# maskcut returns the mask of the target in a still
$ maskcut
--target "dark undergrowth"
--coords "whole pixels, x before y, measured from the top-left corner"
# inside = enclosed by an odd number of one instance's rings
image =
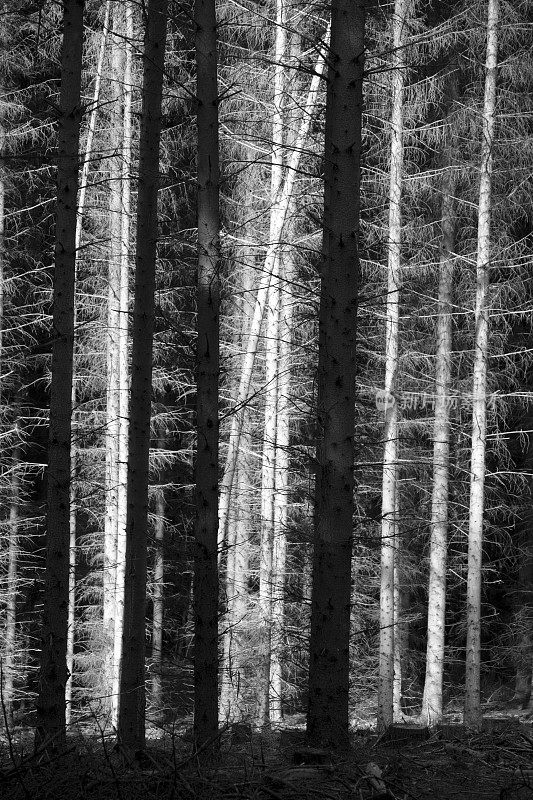
[[[0,799],[5,800],[153,800],[213,800],[220,797],[235,800],[396,800],[482,798],[504,800],[533,800],[533,729],[518,713],[499,711],[488,715],[480,732],[467,731],[452,718],[431,732],[407,725],[392,729],[391,736],[379,737],[369,729],[353,732],[350,750],[339,753],[306,749],[303,725],[295,724],[261,735],[242,725],[225,728],[220,734],[216,756],[193,755],[186,727],[165,730],[150,728],[146,754],[127,760],[104,732],[79,723],[69,736],[66,751],[54,755],[34,754],[30,731],[15,731],[9,741],[4,736],[0,756]]]

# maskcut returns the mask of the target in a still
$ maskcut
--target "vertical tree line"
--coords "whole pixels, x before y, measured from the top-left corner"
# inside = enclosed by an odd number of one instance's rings
[[[5,12],[36,47],[13,45],[27,60],[6,70],[0,134],[0,433],[6,443],[0,463],[0,587],[2,692],[9,726],[34,703],[37,748],[64,748],[69,725],[88,708],[128,755],[145,749],[147,726],[191,716],[197,754],[211,755],[225,723],[247,722],[264,731],[305,710],[309,743],[336,748],[348,744],[352,720],[371,697],[380,732],[405,719],[434,727],[445,715],[445,687],[462,687],[465,725],[478,729],[496,661],[499,682],[530,686],[531,664],[525,662],[531,615],[508,598],[531,590],[521,556],[530,546],[529,432],[531,181],[529,155],[531,104],[527,81],[527,10],[500,7],[498,0],[477,0],[469,7],[399,0],[385,7],[366,0],[331,0],[326,9],[295,9],[284,0],[231,7],[204,0],[183,7],[169,0],[94,4],[65,0],[60,8]]]

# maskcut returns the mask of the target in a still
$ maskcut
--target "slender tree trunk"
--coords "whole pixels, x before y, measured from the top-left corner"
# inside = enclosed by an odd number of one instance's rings
[[[273,559],[276,480],[278,381],[278,345],[280,314],[280,280],[281,242],[278,242],[278,252],[274,260],[268,294],[266,313],[265,340],[265,402],[262,461],[260,574],[259,603],[261,616],[260,627],[260,660],[257,675],[257,722],[260,728],[269,725],[271,653],[272,621],[272,573]],[[286,56],[287,42],[284,0],[277,0],[274,57],[274,83],[272,129],[271,180],[270,200],[271,210],[269,241],[274,241],[279,199],[283,180],[283,118],[284,68],[283,61]]]
[[[365,0],[333,0],[331,6],[331,39],[326,106],[323,251],[319,321],[318,407],[319,442],[318,447],[309,678],[308,737],[315,742],[344,745],[348,740],[349,648],[354,487],[355,362],[357,299],[360,272],[358,251],[360,192],[360,168]]]
[[[5,706],[6,722],[10,728],[13,724],[13,710],[15,675],[16,637],[16,621],[18,578],[19,532],[19,497],[20,481],[19,472],[20,450],[17,445],[13,450],[11,485],[11,495],[9,505],[9,536],[7,582],[6,613],[4,651],[5,655],[4,668],[4,682],[2,688],[3,693],[2,698]]]
[[[262,271],[262,279],[257,292],[253,315],[245,348],[245,358],[243,363],[229,438],[224,470],[220,485],[219,523],[218,544],[220,558],[225,540],[231,497],[231,489],[237,463],[243,422],[243,411],[249,399],[251,381],[264,313],[268,298],[268,294],[273,271],[275,269],[279,246],[292,199],[294,183],[298,174],[301,155],[304,149],[316,105],[321,80],[324,74],[326,65],[323,48],[321,48],[308,94],[302,113],[301,124],[287,165],[286,178],[281,187],[279,198],[272,206],[271,216],[270,239]],[[330,40],[327,33],[324,42]]]
[[[404,654],[405,638],[403,634],[403,605],[401,564],[403,557],[400,540],[398,536],[398,524],[396,524],[394,540],[394,578],[393,582],[394,586],[394,662],[393,685],[393,721],[401,722],[403,717],[401,705],[402,695],[402,663]],[[395,506],[394,513],[396,522],[399,518],[400,504],[398,477],[396,477]]]
[[[445,636],[446,585],[450,428],[450,407],[449,396],[451,381],[453,257],[455,220],[455,177],[449,165],[443,187],[442,216],[442,247],[439,266],[437,337],[435,383],[435,415],[433,431],[433,483],[431,513],[431,533],[429,563],[428,620],[425,682],[422,703],[421,722],[432,727],[441,721]]]
[[[238,722],[242,719],[243,706],[242,693],[244,682],[242,663],[242,652],[243,644],[246,640],[246,618],[248,611],[248,593],[247,588],[249,553],[249,542],[252,523],[249,501],[249,467],[246,455],[251,446],[248,433],[243,432],[238,469],[235,475],[234,500],[232,504],[229,531],[227,577],[226,585],[228,609],[223,644],[223,659],[219,718],[222,724]]]
[[[149,0],[146,11],[146,21],[139,158],[139,185],[138,189],[133,337],[127,493],[128,498],[124,597],[124,613],[118,736],[123,747],[130,751],[143,750],[145,745],[145,622],[147,555],[148,493],[153,336],[155,311],[155,273],[158,229],[157,210],[162,91],[167,21],[167,0]]]
[[[401,261],[401,201],[403,166],[403,116],[405,72],[405,41],[408,0],[395,0],[393,23],[392,104],[391,127],[388,246],[388,273],[386,315],[385,369],[385,410],[382,503],[380,615],[378,706],[377,722],[379,730],[386,730],[393,722],[394,649],[394,558],[399,531],[397,514],[395,513],[398,476],[398,406],[394,396],[397,382],[398,360],[400,267]]]
[[[83,34],[83,0],[65,0],[63,8],[63,38],[58,146],[56,233],[53,318],[52,377],[51,384],[47,500],[47,533],[40,683],[37,705],[36,742],[52,739],[57,746],[62,746],[65,740],[65,686],[67,679],[66,655],[68,630],[70,516],[70,469],[74,320],[74,301],[76,246],[76,224],[80,128],[82,112],[80,100]]]
[[[67,681],[65,689],[66,725],[70,725],[72,710],[72,695],[74,668],[75,630],[76,590],[76,563],[77,559],[76,542],[76,500],[75,493],[71,486],[70,525],[69,548],[69,594],[68,617],[67,650]],[[77,476],[77,457],[76,450],[72,446],[71,455],[73,468],[72,475],[72,487]],[[74,421],[73,419],[73,432],[75,432]]]
[[[498,36],[499,0],[488,0],[486,75],[483,112],[478,221],[477,272],[475,322],[471,464],[470,507],[468,545],[467,614],[466,671],[464,721],[467,726],[477,728],[481,726],[482,716],[480,694],[481,630],[481,584],[486,434],[486,391],[489,324],[489,287],[492,159],[495,123]]]
[[[194,593],[195,615],[194,676],[195,697],[194,716],[195,741],[197,746],[205,745],[216,737],[218,730],[218,574],[217,551],[218,515],[218,429],[219,341],[219,281],[220,259],[218,105],[217,70],[217,32],[214,0],[195,0],[197,91],[198,108],[197,113],[198,153],[197,157],[198,205],[197,386],[196,508],[196,531]]]
[[[119,404],[117,494],[117,536],[115,582],[115,619],[112,694],[112,724],[117,726],[120,692],[120,680],[124,611],[124,593],[126,557],[128,454],[129,420],[129,281],[131,197],[132,139],[132,67],[134,34],[133,23],[133,8],[131,0],[124,3],[125,23],[125,42],[122,161],[122,193],[119,316],[118,345],[118,384]]]
[[[69,595],[67,653],[67,669],[68,675],[65,693],[66,707],[66,724],[70,725],[72,706],[72,690],[74,665],[75,619],[76,533],[76,499],[79,462],[76,439],[77,433],[77,416],[76,409],[77,403],[76,380],[76,346],[77,304],[75,295],[74,310],[74,340],[72,398],[71,475],[70,500]],[[92,146],[96,124],[104,57],[109,26],[110,4],[108,0],[106,8],[97,66],[91,111],[87,132],[85,150],[80,179],[76,227],[76,248],[75,293],[78,279],[78,265],[82,236],[85,202],[91,160]]]
[[[122,173],[123,112],[122,107],[122,83],[124,71],[124,55],[121,36],[124,30],[122,8],[117,4],[113,10],[111,46],[111,75],[109,91],[110,114],[108,163],[109,167],[109,232],[107,322],[106,337],[107,359],[105,458],[105,515],[104,538],[103,593],[103,617],[106,708],[112,717],[112,709],[117,706],[113,700],[114,652],[116,621],[117,592],[118,498],[119,470],[120,389],[119,376],[120,369],[119,358],[122,240]]]
[[[165,520],[165,499],[163,489],[157,494],[156,501],[154,568],[153,581],[153,617],[152,640],[152,703],[157,714],[161,709],[162,703],[162,685],[161,681],[162,663],[164,593],[164,558],[163,551]]]
[[[227,610],[223,639],[221,673],[221,687],[219,709],[219,720],[223,724],[241,721],[244,707],[242,700],[243,679],[241,646],[246,639],[245,623],[248,611],[248,578],[250,533],[253,529],[252,514],[250,506],[250,475],[249,454],[252,448],[248,425],[248,411],[244,409],[244,420],[237,468],[235,473],[228,529],[225,584],[227,603]],[[241,265],[241,273],[235,294],[235,319],[240,321],[240,330],[236,330],[234,336],[235,351],[241,352],[248,334],[248,304],[245,298],[251,295],[253,290],[253,270],[254,256],[245,247],[238,251],[236,262]],[[246,227],[244,236],[245,240],[251,240],[254,233]],[[240,375],[240,364],[235,364],[236,374]]]
[[[287,546],[286,533],[288,510],[289,443],[290,425],[290,371],[292,308],[292,294],[291,287],[294,276],[292,254],[288,251],[284,251],[281,256],[282,270],[280,277],[280,311],[278,341],[277,414],[276,427],[276,489],[274,501],[273,543],[272,566],[272,626],[270,684],[271,689],[270,710],[270,722],[281,723],[283,715],[283,681],[281,656],[283,644],[284,616],[285,612],[285,571]]]

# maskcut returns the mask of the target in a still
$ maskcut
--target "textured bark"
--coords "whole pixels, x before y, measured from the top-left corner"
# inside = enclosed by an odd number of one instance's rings
[[[215,1],[211,0],[195,0],[197,88],[197,124],[198,142],[197,165],[198,197],[198,278],[197,301],[197,441],[195,469],[196,501],[194,599],[195,619],[194,668],[194,730],[196,746],[200,747],[215,739],[218,731],[218,570],[217,547],[218,522],[218,403],[219,367],[219,281],[220,259],[218,106]]]
[[[63,36],[58,144],[57,199],[55,226],[55,252],[52,365],[47,486],[46,552],[40,677],[37,710],[36,742],[52,739],[57,746],[62,746],[65,740],[65,686],[67,679],[66,651],[67,647],[69,593],[70,491],[71,464],[70,460],[72,399],[77,196],[81,110],[80,98],[83,32],[83,0],[65,0],[63,8]]]
[[[114,651],[117,597],[118,492],[120,399],[119,384],[119,348],[122,230],[122,142],[123,138],[122,81],[124,70],[124,56],[121,37],[124,28],[121,8],[117,4],[113,9],[110,63],[109,110],[110,115],[108,163],[109,173],[109,235],[106,345],[107,351],[105,459],[105,514],[104,537],[103,590],[104,678],[105,706],[113,718],[113,708],[117,706],[113,699]],[[116,717],[112,722],[116,725]]]
[[[117,535],[115,579],[115,616],[112,697],[112,722],[116,726],[118,719],[118,711],[120,692],[120,675],[124,611],[124,591],[126,559],[127,501],[129,414],[129,370],[128,355],[129,333],[129,282],[131,195],[132,137],[132,66],[134,33],[132,1],[124,3],[125,28],[124,93],[123,99],[122,142],[122,194],[120,272],[118,349],[118,385],[119,403],[117,491]]]
[[[325,151],[324,229],[319,322],[318,407],[319,441],[318,445],[309,680],[309,699],[307,731],[311,741],[343,746],[348,740],[349,645],[351,580],[352,527],[354,479],[355,346],[356,336],[357,296],[360,274],[358,248],[359,228],[361,131],[365,3],[359,0],[333,0],[331,7],[331,39],[326,106]]]
[[[162,708],[162,684],[161,680],[162,664],[164,589],[164,560],[163,551],[165,520],[165,498],[162,489],[156,498],[155,539],[153,585],[153,616],[152,639],[152,679],[151,683],[152,693],[152,703],[157,713]]]
[[[266,310],[265,341],[265,403],[263,435],[261,490],[261,535],[259,605],[261,617],[259,634],[260,638],[260,659],[257,672],[257,723],[261,728],[269,725],[271,674],[273,557],[277,468],[276,460],[277,454],[278,364],[279,332],[281,305],[280,281],[281,243],[278,243],[278,252],[274,260]],[[270,200],[271,210],[269,241],[274,241],[277,209],[283,178],[283,128],[284,60],[286,56],[287,39],[284,0],[277,0],[274,57],[274,71]]]
[[[223,645],[223,664],[221,672],[220,722],[224,724],[242,721],[244,705],[242,695],[244,683],[242,664],[243,658],[242,646],[246,639],[246,618],[248,611],[248,600],[249,542],[252,525],[249,498],[249,465],[245,453],[249,451],[251,446],[249,434],[244,431],[241,440],[241,453],[235,479],[235,489],[230,518],[228,549],[228,561],[226,573],[226,589],[228,609],[226,617]]]
[[[270,722],[281,723],[283,715],[283,690],[282,657],[285,603],[285,572],[287,547],[286,530],[288,511],[289,442],[290,426],[290,370],[292,307],[292,283],[295,279],[291,252],[282,252],[281,258],[280,291],[280,312],[278,338],[277,413],[276,426],[276,490],[274,500],[273,544],[272,561],[272,624],[270,680]]]
[[[466,668],[464,721],[469,727],[480,728],[482,719],[480,691],[481,635],[481,587],[486,436],[486,392],[489,325],[489,294],[492,155],[495,121],[498,33],[499,0],[489,0],[488,7],[485,93],[483,109],[478,221],[477,268],[475,320],[471,462],[470,506],[468,544],[467,617]]]
[[[450,431],[450,408],[449,395],[451,383],[453,255],[455,222],[455,178],[449,166],[443,185],[442,218],[442,247],[439,265],[437,336],[435,379],[435,414],[433,430],[433,482],[431,512],[431,530],[429,564],[428,617],[425,681],[422,701],[421,722],[432,727],[441,721],[445,636],[446,581],[448,521],[448,498]]]
[[[76,505],[78,462],[76,435],[77,430],[76,409],[77,402],[76,381],[76,346],[77,304],[75,296],[74,311],[74,341],[72,399],[71,474],[70,500],[69,597],[67,652],[67,669],[68,675],[65,693],[66,707],[66,724],[70,723],[72,707],[72,694],[74,663],[75,625],[76,598],[75,593],[76,558],[76,524],[77,520]],[[110,2],[106,2],[106,9],[100,46],[93,94],[80,180],[77,209],[76,238],[75,293],[78,279],[78,266],[79,254],[82,241],[83,222],[85,211],[85,200],[87,188],[100,93],[102,70],[109,28]]]
[[[163,74],[167,21],[167,0],[149,0],[146,11],[146,26],[144,46],[141,124],[139,151],[139,170],[132,347],[132,367],[127,491],[127,518],[121,679],[118,721],[118,738],[126,750],[143,750],[145,743],[145,623],[147,556],[148,496],[153,341],[155,306],[155,276],[158,228],[157,219],[157,203],[159,183],[159,160]]]
[[[395,400],[398,367],[399,307],[401,252],[401,202],[403,167],[403,117],[405,70],[405,41],[408,0],[395,0],[393,23],[392,105],[391,128],[388,245],[387,251],[388,269],[386,315],[385,368],[384,390],[387,401],[385,409],[382,497],[381,556],[380,621],[378,700],[377,724],[379,730],[385,730],[393,721],[394,649],[395,622],[394,615],[394,559],[397,539],[399,535],[398,518],[396,513],[398,484],[398,406]]]

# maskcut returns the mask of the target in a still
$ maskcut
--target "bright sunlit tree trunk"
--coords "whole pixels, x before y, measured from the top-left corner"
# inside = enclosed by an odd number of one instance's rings
[[[479,729],[482,719],[480,691],[481,641],[481,592],[486,440],[486,394],[489,327],[489,295],[490,241],[492,208],[491,197],[496,106],[499,0],[488,0],[486,67],[485,90],[483,107],[478,222],[473,386],[472,401],[472,425],[470,502],[468,548],[466,670],[464,720],[467,726]]]
[[[110,2],[107,1],[96,72],[90,115],[88,123],[84,157],[81,171],[77,213],[76,232],[75,302],[74,307],[74,343],[72,401],[71,472],[70,503],[69,591],[67,655],[67,667],[68,675],[65,693],[66,703],[66,723],[70,725],[72,706],[72,694],[74,671],[75,624],[76,600],[77,518],[77,484],[79,464],[77,436],[78,428],[77,415],[76,348],[77,308],[76,288],[78,281],[78,267],[82,242],[83,222],[86,210],[85,204],[99,101],[103,64],[109,27],[110,9]]]
[[[122,192],[119,289],[118,306],[118,365],[118,446],[117,450],[118,464],[116,472],[117,478],[117,514],[114,612],[115,616],[113,656],[111,719],[114,726],[118,723],[124,611],[124,593],[126,558],[128,454],[129,420],[129,300],[130,258],[131,185],[132,175],[132,104],[133,100],[132,67],[134,42],[133,5],[130,0],[123,4],[124,16],[124,49],[122,142],[121,149],[122,161],[121,188]]]
[[[277,428],[279,361],[278,357],[281,304],[280,280],[281,242],[278,242],[278,251],[274,261],[268,294],[265,330],[265,410],[264,414],[261,489],[261,532],[259,606],[261,615],[260,628],[260,661],[257,673],[257,723],[261,728],[269,724],[271,675],[273,559],[277,471]],[[277,0],[274,54],[274,71],[270,199],[271,205],[271,215],[269,241],[274,241],[276,224],[277,206],[283,181],[283,143],[284,59],[286,55],[287,41],[284,0]]]
[[[111,68],[109,92],[110,113],[108,165],[109,171],[109,239],[106,346],[107,352],[106,409],[105,454],[105,503],[103,589],[103,613],[105,696],[105,705],[112,717],[113,699],[114,651],[117,595],[118,488],[120,399],[119,386],[119,350],[122,220],[122,152],[123,130],[122,85],[124,70],[124,54],[121,37],[124,31],[122,9],[116,4],[113,9],[111,44]]]
[[[435,414],[433,429],[433,481],[431,511],[431,530],[429,562],[428,617],[425,679],[422,703],[421,722],[432,727],[440,723],[442,716],[442,699],[445,644],[446,577],[448,526],[448,504],[450,437],[450,398],[452,342],[452,293],[454,264],[453,257],[455,222],[455,180],[453,170],[448,163],[444,180],[441,221],[442,241],[439,265],[438,292],[438,312],[436,329]]]
[[[392,94],[389,201],[388,246],[387,250],[388,270],[386,309],[385,373],[384,387],[385,397],[384,447],[382,493],[380,616],[378,703],[377,723],[379,730],[386,730],[393,722],[394,668],[394,641],[395,629],[394,606],[394,559],[399,533],[399,526],[396,512],[398,485],[398,406],[395,396],[398,368],[400,271],[401,265],[401,201],[403,170],[403,135],[406,26],[409,0],[395,0],[393,26]]]

